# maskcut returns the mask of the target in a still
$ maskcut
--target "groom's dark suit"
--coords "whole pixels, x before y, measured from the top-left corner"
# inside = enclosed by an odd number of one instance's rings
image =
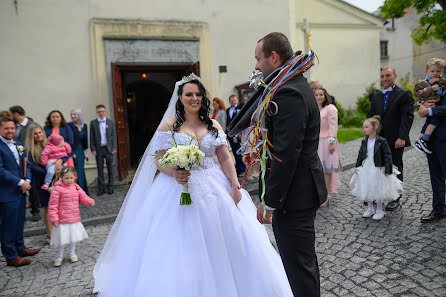
[[[302,75],[297,75],[291,79],[279,88],[273,98],[278,107],[277,115],[272,115],[268,128],[269,137],[273,145],[272,152],[281,161],[268,159],[265,181],[266,185],[265,201],[268,206],[276,209],[273,215],[273,229],[279,250],[294,296],[320,296],[319,272],[315,250],[315,240],[314,221],[317,209],[327,199],[327,192],[322,165],[317,154],[320,126],[320,115],[318,107],[310,86]]]

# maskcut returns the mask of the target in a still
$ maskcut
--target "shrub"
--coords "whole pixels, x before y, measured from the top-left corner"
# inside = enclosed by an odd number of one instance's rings
[[[341,104],[337,101],[336,100],[335,105],[338,111],[338,122],[340,123],[344,117],[345,115],[345,111]]]
[[[414,94],[414,84],[411,84],[410,81],[410,72],[408,72],[405,76],[400,79],[401,87],[404,89],[409,90],[412,94],[412,95],[415,99]]]
[[[366,119],[366,115],[363,113],[353,110],[347,109],[349,110],[345,110],[345,112],[344,116],[340,122],[340,124],[344,127],[362,127],[362,125],[365,119]]]
[[[366,114],[369,112],[370,108],[370,97],[372,93],[376,90],[374,84],[375,86],[375,83],[371,83],[366,89],[365,93],[360,97],[359,96],[356,103],[357,107],[357,111],[361,113]]]

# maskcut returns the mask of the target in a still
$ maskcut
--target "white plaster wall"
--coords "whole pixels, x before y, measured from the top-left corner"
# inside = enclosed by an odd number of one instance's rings
[[[380,58],[379,53],[379,34],[382,21],[366,12],[341,1],[335,0],[296,0],[296,18],[297,26],[295,44],[296,49],[304,49],[304,35],[301,28],[303,19],[307,18],[311,34],[311,41],[312,47],[319,59],[319,64],[315,66],[312,75],[312,79],[320,81],[330,94],[334,95],[337,101],[345,107],[355,108],[357,98],[362,95],[370,84],[379,81]]]
[[[239,1],[195,0],[184,1],[140,0],[68,0],[64,1],[48,0],[17,0],[18,15],[15,11],[14,1],[0,1],[0,62],[2,66],[0,70],[0,86],[1,110],[15,104],[22,105],[30,116],[42,124],[50,109],[59,109],[69,118],[69,110],[73,108],[83,108],[88,121],[96,117],[94,107],[96,102],[93,97],[92,75],[89,21],[94,18],[117,19],[140,19],[146,21],[191,21],[208,23],[211,37],[212,63],[208,69],[212,69],[212,87],[209,91],[211,96],[217,96],[227,101],[228,96],[236,91],[233,87],[246,81],[255,64],[254,50],[257,40],[272,31],[281,31],[288,35],[290,30],[288,1],[260,0]],[[218,72],[218,65],[226,65],[229,72],[221,76]]]

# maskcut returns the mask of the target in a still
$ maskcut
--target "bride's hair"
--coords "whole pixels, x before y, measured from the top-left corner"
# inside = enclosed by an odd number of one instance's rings
[[[212,131],[215,136],[217,137],[218,131],[213,125],[212,121],[209,116],[210,108],[210,101],[206,93],[206,89],[200,81],[196,80],[192,80],[183,84],[178,87],[178,97],[182,96],[184,85],[188,83],[193,83],[197,85],[203,97],[201,103],[201,107],[199,111],[199,117],[200,121],[206,124],[209,131]],[[184,106],[178,98],[176,105],[176,121],[173,125],[173,131],[178,133],[179,127],[183,124],[185,117],[184,118],[185,113]]]

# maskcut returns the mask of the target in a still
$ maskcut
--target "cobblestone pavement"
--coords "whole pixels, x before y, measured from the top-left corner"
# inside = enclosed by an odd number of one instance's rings
[[[409,150],[404,154],[405,174],[404,192],[401,208],[393,212],[387,212],[385,217],[379,222],[361,218],[365,206],[350,195],[348,189],[348,182],[354,169],[346,170],[341,174],[342,186],[338,194],[333,195],[332,202],[329,206],[319,210],[316,221],[316,246],[320,267],[322,296],[446,296],[446,221],[430,224],[421,224],[419,218],[431,211],[431,190],[426,158],[414,150]],[[95,262],[111,228],[111,223],[86,227],[90,238],[78,244],[77,251],[80,261],[71,265],[66,259],[60,268],[53,267],[56,250],[46,245],[44,235],[30,236],[25,238],[26,244],[31,247],[43,247],[39,254],[30,258],[34,261],[29,265],[21,268],[7,267],[3,257],[0,261],[0,296],[28,297],[49,296],[96,296],[91,292],[94,285],[92,274]],[[81,207],[83,220],[88,220],[100,216],[115,216],[129,187],[123,186],[116,189],[115,194],[96,197],[97,205],[91,208]],[[27,223],[27,229],[43,227],[39,223]],[[266,227],[274,245],[274,240],[270,225]],[[356,159],[357,149],[353,144],[351,153]],[[247,183],[247,188],[254,189],[255,183]],[[419,125],[414,125],[417,133]],[[253,196],[254,201],[258,201],[257,196]]]

